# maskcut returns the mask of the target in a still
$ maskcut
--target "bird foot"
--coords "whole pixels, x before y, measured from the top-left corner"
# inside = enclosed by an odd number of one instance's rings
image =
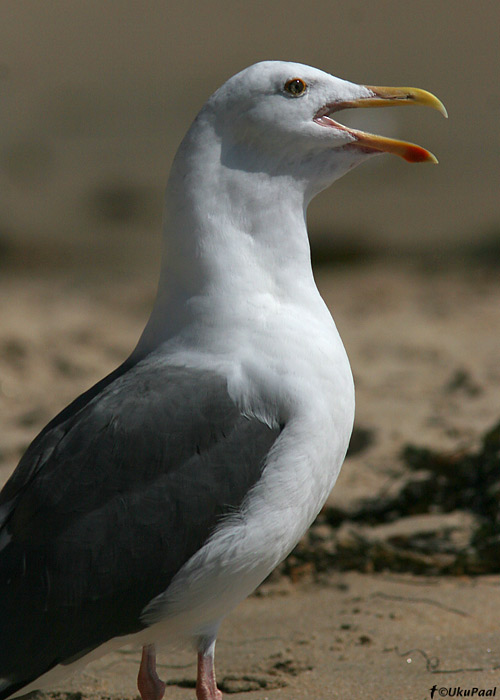
[[[215,689],[204,686],[197,684],[196,689],[196,696],[197,700],[222,700],[223,696],[221,691],[216,688]]]
[[[198,685],[197,683],[196,690],[196,696],[197,700],[222,700],[223,696],[221,691],[217,688],[213,689],[206,686]]]
[[[154,645],[143,645],[141,662],[137,682],[138,689],[142,700],[162,700],[165,692],[166,685],[158,676],[156,672],[156,653]]]

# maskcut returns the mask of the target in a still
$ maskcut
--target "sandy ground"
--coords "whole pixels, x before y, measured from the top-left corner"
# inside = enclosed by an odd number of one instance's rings
[[[500,684],[500,632],[498,622],[500,606],[500,577],[490,577],[479,580],[445,580],[350,573],[329,575],[321,584],[292,585],[285,583],[265,585],[259,595],[246,600],[224,623],[218,644],[217,659],[219,686],[232,697],[250,700],[328,700],[336,698],[347,700],[419,700],[430,697],[431,686],[491,689]],[[138,650],[127,649],[105,657],[88,667],[84,673],[61,685],[61,689],[92,695],[132,697],[139,660]],[[183,700],[194,697],[195,656],[191,651],[160,656],[160,675],[168,680],[166,699]]]
[[[288,698],[422,699],[430,697],[430,687],[490,690],[500,684],[500,577],[462,578],[418,578],[405,575],[328,572],[314,582],[305,578],[294,584],[283,577],[268,583],[236,610],[223,625],[218,646],[218,674],[222,689],[239,699]],[[459,265],[444,271],[404,262],[390,266],[381,263],[316,272],[320,289],[333,312],[351,358],[357,386],[357,424],[371,432],[371,444],[347,461],[329,502],[349,503],[382,492],[405,470],[399,455],[407,442],[443,449],[471,448],[500,415],[500,370],[498,362],[498,329],[500,325],[500,284],[497,270]],[[0,479],[3,483],[33,436],[56,411],[115,366],[133,346],[147,316],[155,290],[155,276],[146,278],[138,261],[128,274],[75,264],[63,274],[14,261],[0,275]],[[60,690],[107,696],[134,697],[138,652],[128,649],[94,663],[81,675],[64,683]],[[193,698],[194,654],[183,652],[162,656],[161,672],[170,683],[166,698]]]

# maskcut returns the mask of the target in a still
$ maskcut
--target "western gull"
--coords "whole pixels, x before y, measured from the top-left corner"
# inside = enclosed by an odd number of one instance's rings
[[[155,645],[191,641],[198,653],[197,699],[221,699],[214,673],[214,644],[222,619],[286,557],[318,513],[337,478],[348,447],[354,416],[354,387],[348,359],[331,316],[316,287],[311,268],[305,213],[309,200],[350,169],[377,153],[394,153],[411,162],[437,160],[428,151],[416,145],[347,128],[331,117],[341,109],[421,104],[446,112],[439,99],[419,89],[362,86],[297,63],[265,60],[235,75],[210,97],[189,129],[174,160],[166,192],[165,249],[158,294],[151,316],[134,351],[124,363],[62,410],[33,441],[0,495],[0,699],[19,696],[51,684],[63,674],[112,649],[134,641],[144,647],[137,683],[143,700],[160,700],[166,689],[155,670]]]

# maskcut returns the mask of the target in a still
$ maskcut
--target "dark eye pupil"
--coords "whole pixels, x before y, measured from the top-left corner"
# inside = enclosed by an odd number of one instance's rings
[[[298,79],[292,79],[288,81],[285,85],[285,90],[289,92],[290,94],[294,95],[298,95],[302,94],[305,90],[306,86],[303,80],[296,78]]]

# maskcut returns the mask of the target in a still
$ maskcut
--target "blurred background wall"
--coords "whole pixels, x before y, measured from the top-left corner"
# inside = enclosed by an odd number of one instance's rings
[[[309,211],[310,232],[317,245],[328,240],[342,246],[365,246],[394,255],[427,251],[443,261],[468,245],[487,245],[500,236],[499,185],[500,128],[499,32],[500,4],[497,0],[373,0],[208,1],[124,0],[0,0],[0,241],[3,251],[20,259],[41,256],[58,264],[75,256],[81,262],[130,265],[130,248],[137,262],[157,259],[160,243],[162,197],[170,163],[184,132],[204,101],[224,80],[247,65],[266,58],[305,62],[352,81],[378,85],[409,85],[429,89],[441,98],[449,110],[448,122],[429,109],[353,111],[349,122],[365,129],[418,142],[438,155],[440,166],[410,165],[392,156],[379,157],[353,171],[315,201]]]

